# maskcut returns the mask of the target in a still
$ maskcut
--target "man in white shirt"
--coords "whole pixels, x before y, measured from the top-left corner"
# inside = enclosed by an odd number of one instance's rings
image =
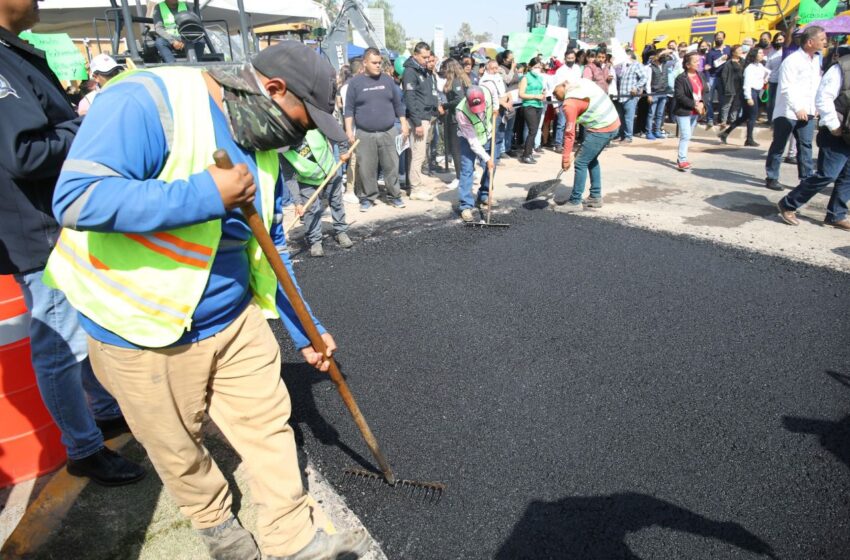
[[[820,59],[817,55],[826,46],[826,35],[822,27],[809,26],[802,32],[800,40],[801,48],[788,56],[782,63],[779,70],[778,90],[773,116],[773,139],[767,155],[766,164],[766,187],[773,190],[782,190],[783,186],[779,182],[779,172],[783,151],[792,133],[798,144],[798,177],[803,180],[813,174],[812,157],[812,138],[815,126],[815,98],[820,82]]]
[[[845,55],[825,73],[817,93],[815,102],[820,118],[820,128],[817,141],[820,151],[818,160],[817,173],[804,179],[799,185],[778,202],[779,215],[785,223],[795,226],[800,225],[795,212],[818,193],[834,182],[835,186],[828,203],[825,224],[850,232],[850,221],[847,204],[850,199],[850,145],[844,138],[845,134],[850,139],[850,133],[842,121],[850,111],[850,104],[847,100],[850,95],[850,84],[844,84],[844,72],[850,72],[850,55]]]
[[[485,67],[485,74],[479,79],[479,86],[486,88],[491,95],[491,99],[498,100],[499,107],[497,109],[499,113],[497,133],[496,139],[498,156],[501,156],[503,150],[499,148],[504,146],[504,136],[506,132],[507,114],[513,110],[513,105],[511,100],[511,96],[507,93],[507,89],[500,66],[496,60],[489,60]]]
[[[574,50],[570,49],[565,53],[564,64],[558,68],[551,80],[551,88],[552,90],[559,85],[565,83],[576,83],[582,76],[582,68],[576,62],[576,54]],[[553,150],[557,153],[561,153],[563,149],[564,134],[566,123],[565,116],[561,108],[560,103],[556,103],[555,107],[556,115],[556,123],[554,145]]]

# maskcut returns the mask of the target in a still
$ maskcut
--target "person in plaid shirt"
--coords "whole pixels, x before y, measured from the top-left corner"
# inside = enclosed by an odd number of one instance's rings
[[[620,141],[624,143],[631,143],[633,139],[634,120],[639,99],[646,86],[647,77],[643,67],[637,62],[636,57],[633,51],[628,51],[630,59],[624,66],[619,84],[620,99],[623,105],[624,111],[624,135]]]

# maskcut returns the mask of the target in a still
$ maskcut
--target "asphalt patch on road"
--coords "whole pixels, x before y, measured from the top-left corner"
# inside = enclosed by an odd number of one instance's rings
[[[293,421],[300,443],[318,469],[335,485],[392,559],[661,559],[790,558],[846,559],[850,553],[850,292],[845,274],[695,240],[636,229],[579,216],[523,211],[498,216],[512,228],[488,231],[446,226],[359,244],[355,249],[297,264],[299,282],[311,306],[340,344],[338,359],[365,416],[399,478],[445,481],[449,488],[439,504],[422,503],[398,488],[344,482],[343,468],[375,465],[330,380],[305,368],[286,341],[284,376],[293,398]]]

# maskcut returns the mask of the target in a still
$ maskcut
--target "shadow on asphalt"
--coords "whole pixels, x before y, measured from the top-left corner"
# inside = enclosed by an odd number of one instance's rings
[[[724,145],[726,146],[708,148],[700,150],[701,154],[716,155],[748,160],[751,161],[755,159],[764,159],[767,155],[764,147],[757,149],[735,145]]]
[[[842,246],[844,247],[840,247],[832,249],[832,252],[842,257],[850,259],[850,246]]]
[[[522,517],[495,556],[496,560],[508,560],[540,558],[609,559],[640,560],[639,556],[630,548],[626,541],[628,534],[655,526],[718,540],[750,552],[775,557],[770,545],[737,523],[713,520],[661,499],[638,493],[618,493],[609,495],[568,497],[554,502],[534,501],[528,505]]]
[[[656,164],[668,168],[677,170],[675,162],[669,158],[639,154],[625,154],[626,158],[636,161]],[[675,157],[675,148],[673,148],[671,152],[674,159]]]
[[[764,188],[764,182],[755,178],[750,174],[724,169],[693,168],[691,172],[696,176],[704,179],[708,181],[717,181],[729,183],[738,186],[743,185]]]
[[[783,427],[790,432],[814,435],[818,437],[820,445],[839,460],[848,468],[850,468],[850,414],[837,421],[787,416],[783,416],[782,421]],[[846,388],[850,389],[850,375],[827,369],[826,374]]]
[[[291,397],[292,409],[290,424],[293,428],[299,455],[299,465],[306,466],[306,457],[304,453],[304,427],[308,428],[316,440],[327,446],[337,447],[362,468],[374,471],[377,467],[342,440],[337,429],[321,415],[313,391],[337,391],[329,376],[317,373],[315,369],[305,363],[284,363],[282,377]],[[345,377],[342,364],[337,360],[337,364]]]

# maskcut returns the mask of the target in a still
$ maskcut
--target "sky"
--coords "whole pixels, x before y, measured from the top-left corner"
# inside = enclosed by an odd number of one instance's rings
[[[471,25],[474,33],[490,32],[495,42],[499,43],[501,36],[514,31],[525,31],[526,17],[525,5],[532,2],[524,0],[396,0],[392,2],[394,16],[402,25],[409,37],[421,38],[430,42],[433,38],[433,30],[435,25],[442,25],[451,45],[461,23],[465,21]],[[617,30],[618,39],[631,41],[635,20],[629,20],[624,15]]]

